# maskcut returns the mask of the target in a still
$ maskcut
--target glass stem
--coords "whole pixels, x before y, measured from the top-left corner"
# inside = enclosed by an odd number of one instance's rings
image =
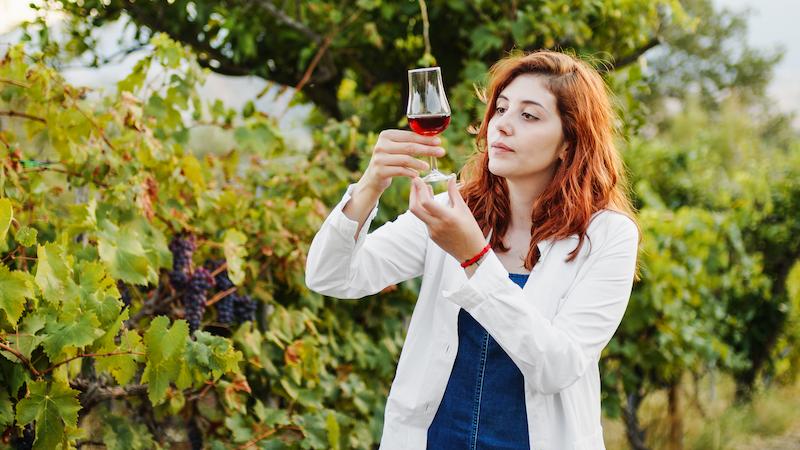
[[[430,168],[429,172],[431,173],[438,172],[437,162],[437,158],[433,156],[429,156],[430,160]]]

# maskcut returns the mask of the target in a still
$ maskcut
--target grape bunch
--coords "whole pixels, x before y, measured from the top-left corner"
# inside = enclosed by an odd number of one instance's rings
[[[215,303],[215,307],[217,311],[218,321],[223,324],[232,324],[235,320],[234,304],[236,295],[235,292],[224,297]],[[225,291],[235,286],[229,278],[227,270],[222,270],[214,276],[216,286],[219,291]],[[207,260],[205,266],[208,270],[214,272],[224,263],[224,260]]]
[[[120,294],[125,307],[129,307],[131,303],[131,296],[130,291],[127,285],[121,280],[117,280],[117,287]]]
[[[241,323],[247,321],[251,321],[255,320],[255,314],[257,306],[256,302],[248,295],[240,296],[237,295],[234,301],[234,313],[237,323]]]
[[[214,276],[216,286],[218,290],[223,291],[235,286],[229,278],[227,270],[226,269],[221,271]],[[220,260],[206,260],[204,266],[211,272],[215,272],[226,260],[218,259]]]
[[[203,437],[202,432],[199,428],[195,420],[189,420],[187,428],[187,436],[190,446],[191,450],[203,450]]]
[[[220,323],[228,325],[241,323],[255,320],[255,315],[257,304],[250,296],[238,294],[236,291],[218,300],[215,304],[218,320]],[[214,277],[216,287],[220,293],[234,287],[234,283],[230,280],[227,270],[221,270]],[[224,262],[224,260],[207,260],[204,266],[211,272],[216,271]]]
[[[189,282],[188,270],[190,269],[192,256],[196,248],[196,243],[194,235],[181,235],[173,237],[168,246],[173,256],[173,268],[169,273],[170,282],[175,289],[184,289]]]
[[[200,267],[194,271],[189,279],[184,296],[184,302],[185,318],[187,319],[191,333],[200,328],[207,301],[207,291],[214,286],[214,279],[206,268]]]
[[[35,435],[34,431],[33,424],[27,424],[19,435],[11,438],[11,444],[15,450],[31,450],[33,446],[35,439]]]

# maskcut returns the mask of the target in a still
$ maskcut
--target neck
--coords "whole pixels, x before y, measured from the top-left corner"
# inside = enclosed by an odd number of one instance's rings
[[[509,226],[509,230],[525,230],[530,232],[532,225],[533,204],[542,193],[552,179],[554,173],[540,173],[533,177],[529,176],[524,179],[506,179],[509,195],[511,218]]]

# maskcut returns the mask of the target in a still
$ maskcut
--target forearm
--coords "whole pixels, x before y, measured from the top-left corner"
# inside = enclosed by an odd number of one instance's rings
[[[354,236],[354,240],[357,238],[370,213],[379,199],[382,192],[378,192],[359,182],[353,191],[349,200],[342,210],[346,217],[354,221],[358,221],[358,227]]]

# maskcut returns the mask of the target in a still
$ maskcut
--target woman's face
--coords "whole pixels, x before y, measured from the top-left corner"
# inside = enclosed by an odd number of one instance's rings
[[[489,158],[488,168],[492,174],[511,180],[518,179],[552,179],[558,159],[564,159],[567,145],[564,141],[561,121],[558,113],[555,96],[545,87],[543,75],[524,74],[516,77],[499,95],[496,101],[496,109],[488,124],[487,139]]]

